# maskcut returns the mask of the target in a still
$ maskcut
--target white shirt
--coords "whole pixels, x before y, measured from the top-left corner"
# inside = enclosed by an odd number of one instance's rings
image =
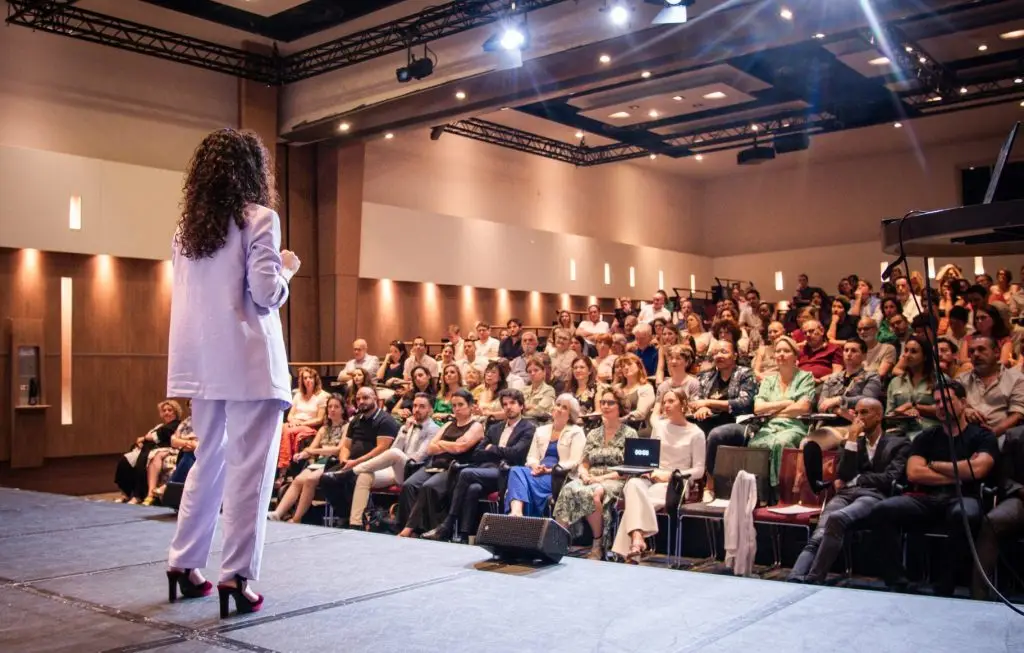
[[[499,440],[498,446],[502,447],[506,447],[513,431],[516,426],[521,420],[521,418],[510,424],[507,420]]]
[[[668,309],[663,306],[660,310],[655,311],[653,304],[649,304],[642,307],[638,317],[638,323],[650,323],[659,317],[663,318],[667,322],[671,321],[671,315]]]
[[[412,370],[418,366],[422,366],[426,368],[432,377],[437,377],[439,373],[437,361],[428,355],[424,354],[418,361],[414,356],[410,355],[406,360],[403,373],[406,378],[411,377]]]
[[[921,298],[911,294],[908,297],[906,301],[902,302],[902,312],[908,321],[912,320],[915,317],[920,314],[920,310],[917,307],[921,305]]]
[[[453,340],[448,344],[451,344],[454,351],[454,360],[458,361],[465,359],[465,355],[463,347],[463,343],[466,341],[462,338],[459,338],[457,341]]]
[[[499,353],[500,341],[494,337],[490,337],[485,341],[479,341],[477,344],[477,357],[492,360],[499,358]]]
[[[594,336],[610,332],[610,328],[608,323],[602,320],[600,320],[596,323],[586,320],[582,320],[577,327],[577,332],[583,331],[589,335],[584,336],[586,340],[592,344]]]
[[[474,368],[483,373],[490,361],[488,359],[484,358],[478,353],[476,357],[472,362],[466,359],[457,362],[457,364],[463,377],[465,377],[467,372],[470,368]]]
[[[342,374],[351,376],[354,372],[356,368],[360,368],[364,370],[372,377],[376,375],[380,365],[379,359],[375,356],[366,354],[361,362],[353,358],[345,364]]]

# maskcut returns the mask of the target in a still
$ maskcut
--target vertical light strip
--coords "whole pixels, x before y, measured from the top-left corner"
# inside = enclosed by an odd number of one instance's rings
[[[935,259],[930,257],[927,260],[927,264],[928,280],[934,280],[936,272],[935,267]]]
[[[574,258],[570,258],[569,263],[569,275],[570,281],[576,281],[576,263]]]
[[[610,285],[611,282],[610,265],[609,263],[604,263],[604,281],[605,285]]]
[[[61,284],[61,425],[72,425],[72,312],[73,294],[72,279],[68,277],[61,277]]]
[[[665,285],[664,271],[660,270],[659,269],[658,278],[658,289],[664,289]]]
[[[775,271],[775,290],[780,291],[784,290],[784,280],[782,271]]]
[[[629,271],[629,284],[631,288],[635,288],[635,267],[630,266]]]
[[[977,256],[974,259],[974,275],[980,275],[985,273],[985,270],[983,261],[983,257]]]
[[[880,277],[884,282],[884,273],[888,266],[887,262],[884,261],[880,263]]]
[[[690,277],[690,290],[692,294],[695,290],[696,283],[695,280],[695,274],[691,274]]]
[[[70,197],[69,208],[69,228],[73,230],[81,230],[81,196],[74,195]]]

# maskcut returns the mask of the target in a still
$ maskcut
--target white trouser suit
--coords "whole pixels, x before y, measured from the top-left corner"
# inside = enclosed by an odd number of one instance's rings
[[[280,438],[283,411],[290,405],[291,383],[278,309],[287,301],[290,272],[282,271],[279,218],[272,210],[251,204],[245,211],[245,225],[241,229],[231,220],[225,244],[210,257],[192,260],[182,255],[176,242],[173,251],[173,281],[168,368],[168,397],[191,397],[193,426],[199,442],[195,464],[187,477],[175,535],[169,551],[169,566],[195,570],[207,566],[217,521],[223,503],[222,531],[225,539],[219,580],[230,581],[237,575],[254,580],[259,578],[266,524],[265,513],[270,498]]]
[[[665,507],[668,483],[654,483],[644,478],[634,477],[626,482],[623,490],[624,510],[612,547],[613,552],[624,557],[628,554],[632,544],[631,533],[636,530],[642,531],[644,537],[650,537],[658,533],[657,511]]]

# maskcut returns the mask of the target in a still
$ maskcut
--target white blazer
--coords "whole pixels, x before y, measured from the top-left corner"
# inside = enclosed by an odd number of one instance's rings
[[[567,425],[561,433],[557,446],[559,465],[567,470],[574,471],[582,457],[587,435],[579,425]],[[527,456],[526,465],[539,464],[544,457],[552,436],[553,425],[549,423],[537,427],[532,444]]]
[[[224,246],[208,258],[192,260],[182,256],[177,245],[172,246],[173,284],[170,326],[167,396],[211,400],[249,401],[277,399],[290,406],[291,381],[279,312],[289,296],[288,282],[282,273],[280,217],[272,210],[258,205],[251,205],[245,211],[246,225],[242,230],[231,220]]]
[[[735,576],[748,576],[752,573],[757,546],[755,528],[752,515],[757,502],[756,476],[740,469],[734,482],[730,499],[724,515],[725,551],[725,564],[732,567]]]

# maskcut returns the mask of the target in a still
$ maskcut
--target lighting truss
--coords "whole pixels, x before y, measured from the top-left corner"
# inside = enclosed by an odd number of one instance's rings
[[[560,3],[566,0],[520,0],[512,4],[507,0],[458,0],[426,10],[298,52],[286,58],[286,77],[281,81],[288,83],[304,79],[397,52],[492,23],[512,15],[523,14]]]
[[[268,84],[279,84],[281,77],[280,59],[189,37],[82,9],[65,0],[9,0],[8,23],[166,59]]]
[[[944,98],[951,97],[958,87],[955,75],[947,69],[918,44],[907,37],[900,28],[891,25],[881,25],[878,30],[864,29],[859,31],[861,38],[880,50],[891,62],[897,70],[903,71],[919,81],[922,87],[934,94]]]
[[[961,82],[961,87],[950,95],[939,96],[929,91],[916,90],[905,94],[901,94],[901,99],[908,104],[917,107],[925,112],[931,107],[943,107],[956,104],[994,98],[1009,98],[1020,95],[1024,95],[1024,83],[1018,83],[1014,80],[1024,78],[1024,69],[1019,73],[1007,73],[986,79],[975,79]],[[960,93],[961,89],[967,89],[967,93]]]
[[[511,15],[521,14],[561,3],[566,0],[520,0],[513,5],[506,0],[457,0],[312,47],[285,57],[257,54],[75,7],[75,0],[9,0],[8,23],[166,59],[268,84],[280,85],[305,79],[496,22]]]
[[[784,113],[767,119],[747,120],[675,136],[667,141],[670,145],[691,150],[725,149],[749,143],[755,134],[760,139],[768,140],[771,136],[794,133],[824,131],[831,131],[837,128],[840,122],[834,114],[824,111]],[[757,124],[758,128],[756,132],[751,129],[751,124]]]
[[[444,132],[449,133],[556,160],[578,166],[585,165],[585,158],[582,152],[586,148],[551,139],[481,119],[472,118],[448,124],[444,128]]]

